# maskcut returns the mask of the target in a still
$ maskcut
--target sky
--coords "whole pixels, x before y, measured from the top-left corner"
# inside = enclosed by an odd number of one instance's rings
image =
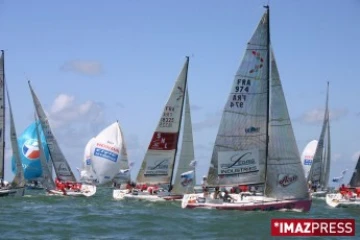
[[[198,164],[196,171],[198,180],[208,171],[209,163],[223,108],[227,99],[235,73],[239,65],[248,42],[265,10],[262,6],[269,1],[251,0],[230,0],[226,1],[204,0],[194,1],[190,0],[176,1],[157,0],[57,1],[39,0],[35,1],[1,0],[0,5],[0,48],[5,50],[5,70],[18,136],[33,120],[34,109],[27,82],[28,78],[49,116],[51,125],[62,150],[74,172],[81,164],[84,149],[88,140],[114,121],[119,120],[124,134],[130,161],[136,162],[131,174],[136,175],[170,92],[185,60],[185,56],[190,56],[188,81],[194,136],[195,154]],[[360,83],[357,71],[359,67],[360,1],[356,0],[339,1],[311,0],[272,0],[270,4],[271,41],[276,57],[282,83],[300,154],[309,141],[319,138],[325,104],[326,81],[330,82],[329,102],[331,122],[332,157],[330,178],[338,176],[343,169],[349,169],[344,181],[348,183],[360,152],[360,108],[358,102]],[[7,143],[5,179],[12,179],[10,159],[11,149]]]

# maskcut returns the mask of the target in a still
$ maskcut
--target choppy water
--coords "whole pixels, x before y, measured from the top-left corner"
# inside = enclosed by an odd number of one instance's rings
[[[64,239],[201,239],[271,239],[270,232],[270,220],[275,217],[290,218],[356,218],[356,227],[360,232],[360,209],[332,209],[326,205],[325,200],[314,200],[311,211],[307,213],[277,212],[246,212],[196,209],[196,210],[181,209],[180,202],[152,203],[135,201],[117,201],[112,199],[112,189],[99,189],[95,196],[88,198],[82,198],[55,196],[46,196],[42,190],[27,190],[24,198],[16,198],[6,197],[0,198],[0,239],[47,239],[51,240]]]

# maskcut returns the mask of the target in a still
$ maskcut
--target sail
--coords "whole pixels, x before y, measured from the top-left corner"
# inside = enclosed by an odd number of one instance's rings
[[[0,114],[0,179],[4,180],[4,162],[5,154],[4,156],[5,150],[5,143],[4,139],[5,129],[5,90],[4,85],[5,87],[5,79],[4,58],[4,52],[2,49],[2,54],[0,60],[0,107],[1,105]]]
[[[350,187],[360,187],[360,155],[357,162],[357,163],[352,176],[349,183]]]
[[[114,177],[120,170],[121,158],[121,149],[123,140],[121,134],[118,122],[115,122],[100,132],[96,137],[91,147],[91,160],[93,168],[96,173],[97,179],[98,184],[104,184],[111,181]]]
[[[6,91],[7,95],[8,103],[9,107],[10,123],[10,137],[11,141],[12,151],[15,161],[17,169],[15,176],[12,182],[12,186],[15,187],[24,187],[25,183],[24,174],[20,157],[19,149],[17,140],[17,136],[15,126],[12,110],[9,94],[8,90]]]
[[[52,159],[56,175],[59,180],[63,181],[67,181],[76,182],[76,179],[57,142],[53,134],[49,124],[48,119],[44,111],[38,98],[33,90],[29,80],[29,86],[33,100],[37,115],[40,121],[45,137],[48,147],[51,159]]]
[[[178,139],[184,102],[185,93],[186,87],[189,58],[187,57],[186,61],[177,79],[166,104],[163,111],[146,153],[138,174],[137,177],[137,183],[160,184],[171,184],[174,164],[177,148]]]
[[[294,198],[304,198],[308,197],[308,191],[303,169],[301,165],[300,157],[293,130],[287,107],[285,98],[278,70],[274,54],[271,48],[271,74],[270,111],[269,134],[269,151],[267,163],[267,173],[265,189],[265,195],[269,197],[276,197],[277,199]]]
[[[42,179],[41,179],[43,187],[48,190],[56,189],[55,188],[55,184],[52,178],[51,171],[53,169],[49,168],[48,160],[46,157],[46,152],[43,144],[39,144],[38,147],[39,155],[39,159],[42,169]],[[39,121],[35,121],[35,127],[37,139],[38,142],[42,142],[40,130],[41,129],[41,125]]]
[[[178,162],[178,166],[176,172],[175,180],[172,191],[175,194],[182,194],[190,192],[195,184],[195,177],[194,170],[195,170],[194,166],[191,166],[191,163],[194,159],[194,148],[192,128],[190,105],[188,90],[186,90],[185,109],[184,116],[184,120],[182,140],[181,150]],[[193,171],[190,176],[192,177],[185,177],[190,175],[183,174],[190,171]]]
[[[309,142],[304,149],[301,156],[301,160],[302,162],[305,175],[305,178],[307,178],[309,174],[310,170],[313,160],[314,155],[317,147],[318,142],[317,140],[313,140]]]
[[[24,171],[24,176],[26,180],[29,180],[39,178],[42,176],[42,166],[40,160],[40,152],[36,129],[39,122],[34,122],[30,124],[18,138],[18,144],[20,151],[20,155],[22,164]],[[46,158],[46,162],[49,162],[49,153],[45,139],[44,134],[40,126],[39,130],[40,134],[41,142],[44,152]],[[15,159],[13,155],[12,160],[12,170],[15,174],[16,170]]]
[[[267,131],[268,97],[267,91],[268,73],[268,67],[266,63],[268,60],[268,26],[267,13],[265,13],[258,25],[249,42],[244,56],[234,78],[227,102],[224,108],[212,155],[208,176],[208,183],[211,185],[232,185],[245,184],[264,183],[265,179],[265,168]]]
[[[121,132],[122,145],[120,153],[121,156],[120,161],[120,171],[115,175],[114,180],[116,180],[117,183],[125,183],[130,180],[131,180],[130,169],[128,158],[127,149],[124,136],[120,126],[120,124],[119,123],[120,134]]]
[[[82,168],[80,171],[80,181],[83,182],[89,182],[93,183],[96,179],[96,174],[94,171],[91,156],[91,148],[94,143],[95,143],[95,139],[94,137],[90,139],[87,144],[84,151],[84,156],[82,164]]]
[[[307,180],[308,182],[310,181],[313,183],[318,183],[322,186],[324,186],[325,176],[325,172],[324,165],[327,163],[323,161],[325,160],[323,159],[327,160],[326,153],[326,148],[327,142],[326,144],[325,138],[327,137],[327,133],[328,127],[327,127],[329,119],[328,106],[328,95],[327,93],[326,101],[326,105],[323,124],[320,136],[311,167]],[[327,181],[328,183],[328,178]]]
[[[331,144],[330,127],[329,110],[328,112],[328,116],[327,133],[327,143],[326,156],[324,159],[325,162],[324,167],[324,173],[325,171],[324,178],[323,183],[324,183],[323,187],[325,188],[329,187],[328,186],[330,175],[331,157]]]

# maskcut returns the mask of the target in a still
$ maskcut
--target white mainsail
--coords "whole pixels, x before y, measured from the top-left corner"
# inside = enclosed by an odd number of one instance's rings
[[[174,165],[178,142],[180,128],[185,96],[189,58],[187,57],[184,65],[177,79],[166,104],[163,111],[146,153],[138,174],[136,182],[140,184],[146,183],[149,184],[171,184],[173,176]]]
[[[12,186],[15,187],[20,187],[20,188],[25,186],[25,182],[24,173],[20,156],[18,144],[17,140],[17,136],[15,126],[12,110],[9,94],[8,90],[6,89],[7,96],[9,108],[10,122],[10,135],[11,141],[12,151],[15,161],[17,170],[14,178],[12,182]]]
[[[80,181],[83,182],[87,182],[94,183],[92,182],[96,181],[96,174],[93,168],[93,166],[91,156],[91,148],[94,142],[95,142],[95,138],[94,137],[90,139],[87,144],[84,151],[84,156],[82,164],[82,168],[80,171]]]
[[[290,118],[277,66],[274,54],[271,48],[271,63],[270,110],[269,135],[269,154],[267,162],[267,175],[265,189],[266,196],[271,197],[276,197],[277,199],[292,198],[308,198],[308,191],[306,182],[302,167],[299,153]]]
[[[330,167],[330,152],[328,152],[330,149],[330,145],[329,126],[328,128],[329,121],[328,98],[328,89],[327,87],[326,105],[323,124],[321,132],[316,150],[314,156],[313,160],[307,180],[313,183],[318,183],[322,187],[327,187],[329,179],[329,173],[326,173],[327,168]]]
[[[230,185],[264,183],[265,179],[265,168],[267,132],[267,111],[268,98],[267,90],[268,66],[265,64],[268,60],[267,33],[267,14],[265,13],[257,27],[249,42],[244,56],[235,76],[227,102],[224,108],[223,113],[213,151],[208,177],[208,183],[211,185]]]
[[[53,168],[49,168],[49,164],[47,162],[44,151],[43,145],[41,143],[39,127],[40,129],[40,123],[37,123],[37,120],[35,115],[36,129],[37,137],[39,145],[40,156],[39,156],[42,169],[42,179],[41,177],[42,184],[47,190],[51,190],[55,189],[55,184],[53,179],[52,178],[52,173],[51,175],[52,169]]]
[[[121,157],[120,160],[120,171],[115,175],[114,180],[118,183],[125,183],[130,180],[131,180],[130,169],[129,163],[128,160],[127,148],[126,145],[125,140],[122,129],[121,130],[120,124],[118,124],[120,131],[122,142],[122,144],[120,152]]]
[[[98,184],[104,184],[111,181],[118,172],[119,172],[123,159],[122,160],[121,149],[123,145],[123,140],[118,122],[115,122],[100,132],[92,143],[91,146],[91,160],[94,171],[95,169]]]
[[[48,146],[51,159],[52,159],[56,175],[61,181],[67,181],[76,182],[76,179],[72,171],[55,138],[53,134],[49,124],[48,119],[43,109],[39,100],[31,86],[30,81],[28,81],[29,86],[33,100],[37,115],[40,121],[42,129],[43,129],[46,142]]]
[[[305,177],[306,178],[308,177],[313,160],[314,155],[317,147],[318,141],[316,140],[312,140],[306,145],[302,153],[301,158],[301,159],[303,166]]]
[[[181,150],[178,162],[178,166],[176,170],[176,174],[174,183],[172,193],[177,194],[181,194],[192,191],[193,187],[195,184],[195,167],[190,164],[194,159],[194,148],[191,117],[190,104],[188,90],[186,89],[185,109],[184,111],[183,130]],[[183,177],[188,175],[183,173],[188,173],[192,175],[188,178]]]

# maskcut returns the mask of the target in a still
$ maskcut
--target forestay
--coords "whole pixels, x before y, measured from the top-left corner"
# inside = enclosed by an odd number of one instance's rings
[[[186,94],[184,115],[183,126],[183,130],[181,150],[178,162],[178,167],[177,167],[175,179],[172,191],[172,193],[177,194],[183,194],[192,191],[194,185],[196,180],[195,175],[195,167],[190,165],[194,158],[194,148],[192,128],[190,105],[188,90],[186,88]],[[189,176],[188,174],[182,175],[185,173],[190,171],[194,171],[191,173],[191,177],[183,177],[185,176]]]
[[[265,194],[269,197],[276,197],[277,199],[292,198],[308,198],[308,191],[305,178],[301,164],[300,157],[287,107],[285,98],[273,50],[271,48],[271,66],[270,111],[269,134],[269,154],[267,164],[267,176],[265,188]]]
[[[144,158],[137,177],[137,183],[160,184],[171,184],[172,175],[177,147],[179,133],[184,101],[188,70],[189,58],[187,57],[186,61],[177,79],[166,104],[163,111]]]
[[[267,41],[268,31],[267,12],[263,16],[247,46],[245,54],[235,76],[228,99],[224,108],[220,124],[213,151],[208,177],[208,183],[211,185],[232,185],[245,184],[264,183],[265,179],[265,172],[267,121],[267,116],[268,112],[267,107],[267,88],[268,70],[266,62],[268,61],[268,52]]]
[[[49,123],[48,118],[45,113],[38,98],[33,90],[29,81],[29,85],[37,115],[40,121],[42,129],[43,129],[45,137],[49,150],[50,156],[53,162],[54,169],[57,177],[62,181],[67,181],[76,182],[76,179],[71,169],[60,148],[53,134]]]
[[[115,122],[100,132],[96,137],[91,147],[91,159],[93,168],[96,173],[97,179],[98,184],[104,184],[112,180],[117,173],[119,172],[122,159],[121,158],[121,150],[123,141],[118,122]]]

